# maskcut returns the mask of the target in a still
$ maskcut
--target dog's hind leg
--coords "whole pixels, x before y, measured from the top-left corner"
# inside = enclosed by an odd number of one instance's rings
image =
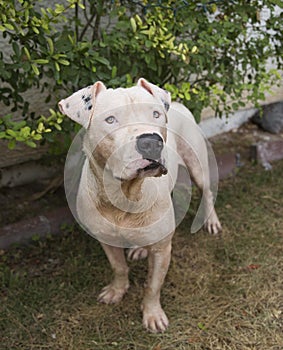
[[[214,207],[214,198],[210,186],[210,170],[208,156],[206,141],[200,137],[192,148],[189,142],[179,139],[177,143],[178,151],[182,158],[196,186],[201,190],[203,194],[199,210],[192,227],[193,232],[199,229],[203,223],[205,227],[210,234],[218,234],[222,229]],[[194,152],[196,148],[199,152]]]
[[[127,254],[127,258],[132,261],[141,260],[147,258],[148,254],[148,250],[142,247],[138,247],[136,248],[132,248],[128,249]]]
[[[216,189],[218,181],[218,173],[217,164],[213,153],[200,129],[196,123],[192,114],[186,107],[178,103],[174,103],[169,111],[169,126],[168,124],[169,136],[173,134],[177,149],[178,155],[182,158],[183,162],[187,168],[195,184],[203,193],[199,209],[192,225],[191,231],[195,232],[201,228],[204,223],[209,233],[216,234],[221,231],[221,226],[214,208],[214,201],[215,199],[211,190],[211,184],[213,184],[216,192]]]
[[[129,282],[128,275],[129,269],[127,265],[125,257],[123,248],[115,247],[101,243],[102,246],[106,254],[114,273],[114,279],[110,284],[103,288],[101,292],[98,297],[98,302],[109,304],[114,303],[118,303],[122,299],[124,295],[127,291],[129,287]]]

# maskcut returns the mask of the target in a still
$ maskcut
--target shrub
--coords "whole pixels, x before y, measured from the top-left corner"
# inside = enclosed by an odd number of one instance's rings
[[[52,7],[44,7],[45,1],[19,0],[0,0],[1,19],[0,30],[6,43],[10,44],[11,54],[7,58],[1,51],[0,74],[2,83],[0,89],[0,101],[10,108],[11,114],[0,119],[0,138],[9,139],[9,147],[13,147],[16,141],[22,141],[34,148],[38,142],[55,141],[59,132],[66,138],[66,146],[74,127],[58,111],[55,105],[48,116],[42,116],[39,111],[33,111],[23,94],[28,90],[34,88],[41,92],[49,92],[45,102],[56,101],[76,90],[99,80],[112,87],[132,85],[137,78],[142,76],[159,85],[164,86],[171,92],[174,99],[181,99],[192,111],[198,120],[202,110],[208,106],[212,107],[217,115],[244,107],[246,100],[257,105],[267,91],[281,80],[276,68],[269,69],[267,63],[272,58],[277,69],[282,68],[282,45],[283,27],[282,12],[276,15],[275,6],[283,8],[281,0],[258,1],[248,1],[236,0],[231,2],[195,0],[189,2],[179,0],[157,1],[67,0]],[[270,11],[270,16],[264,22],[260,17],[263,9]],[[18,121],[14,121],[14,116],[19,114],[25,118]]]

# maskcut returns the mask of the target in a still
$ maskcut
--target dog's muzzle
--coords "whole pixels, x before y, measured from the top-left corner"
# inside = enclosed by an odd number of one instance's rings
[[[142,155],[143,159],[146,159],[151,162],[149,165],[142,169],[139,169],[139,172],[148,172],[158,170],[158,175],[162,175],[167,174],[167,170],[161,160],[161,153],[163,149],[164,145],[163,139],[156,133],[146,133],[138,136],[136,142],[136,148],[138,152]]]

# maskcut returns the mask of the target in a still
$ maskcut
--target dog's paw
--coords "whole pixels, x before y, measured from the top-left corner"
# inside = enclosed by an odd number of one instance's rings
[[[98,297],[98,302],[108,304],[112,304],[117,303],[121,301],[124,295],[127,291],[129,287],[128,285],[122,288],[118,288],[116,287],[112,284],[110,284],[102,289],[102,290]]]
[[[134,261],[143,259],[147,258],[148,254],[148,250],[142,247],[137,247],[139,248],[130,248],[127,253],[127,256],[128,260]]]
[[[159,308],[154,308],[150,310],[143,310],[143,326],[148,330],[153,333],[161,333],[165,331],[169,325],[169,322],[167,317],[165,313],[161,307],[157,307]]]
[[[209,234],[215,235],[220,234],[220,233],[222,230],[221,224],[218,218],[216,213],[215,212],[211,214],[207,220],[205,226],[206,230],[210,233]]]

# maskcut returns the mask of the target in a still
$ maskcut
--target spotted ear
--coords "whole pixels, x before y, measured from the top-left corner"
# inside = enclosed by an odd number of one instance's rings
[[[140,78],[137,83],[137,86],[139,86],[145,89],[146,90],[155,97],[159,99],[163,104],[166,111],[168,111],[170,107],[171,103],[171,96],[169,92],[160,88],[157,86],[153,84],[148,82],[146,79],[142,78]]]
[[[96,98],[99,93],[106,90],[105,86],[102,82],[98,81],[94,85],[81,89],[65,99],[61,100],[58,104],[61,112],[87,129],[89,125],[91,118]]]

